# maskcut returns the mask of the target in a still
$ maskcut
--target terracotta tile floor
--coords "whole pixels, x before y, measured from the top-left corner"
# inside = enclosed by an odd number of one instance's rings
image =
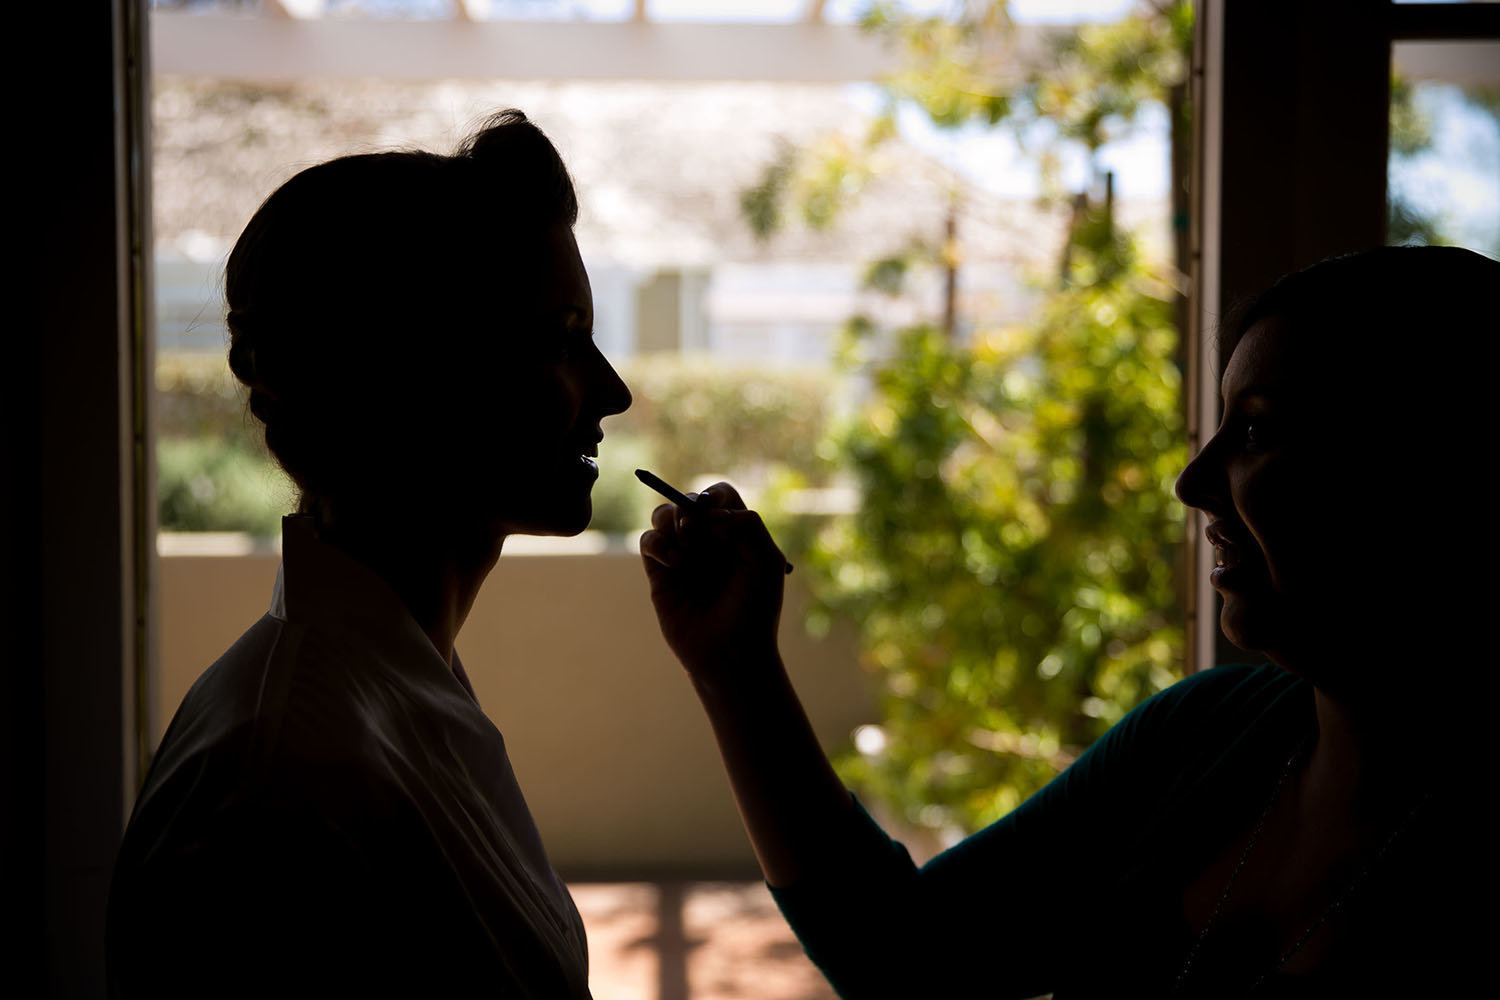
[[[762,882],[573,883],[569,886],[588,931],[592,990],[596,1000],[834,1000],[835,994],[806,958]]]

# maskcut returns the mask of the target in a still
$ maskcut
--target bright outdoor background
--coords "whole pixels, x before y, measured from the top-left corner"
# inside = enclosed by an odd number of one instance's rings
[[[261,199],[300,168],[337,155],[403,145],[446,151],[493,110],[520,107],[556,142],[580,189],[578,240],[594,287],[598,341],[634,391],[634,408],[606,422],[592,531],[573,541],[512,539],[460,642],[481,700],[502,730],[545,839],[589,923],[596,997],[830,997],[759,884],[702,721],[651,620],[633,544],[655,499],[630,474],[643,465],[688,488],[728,478],[765,514],[795,565],[782,641],[816,727],[847,781],[920,859],[1008,812],[1139,701],[1182,675],[1183,515],[1170,486],[1186,458],[1182,394],[1189,116],[1184,85],[1192,23],[1188,4],[1101,0],[885,3],[802,0],[344,0],[154,3],[153,153],[163,639],[154,729],[158,736],[189,682],[266,607],[281,516],[294,504],[227,370],[220,284],[227,250]],[[1441,52],[1398,49],[1393,70],[1391,241],[1455,242],[1500,256],[1500,90],[1492,77],[1443,75]],[[525,76],[498,59],[486,72],[447,76],[402,53],[401,34],[439,23],[452,33],[543,28],[565,66],[573,37],[610,23],[645,30],[611,44],[646,44],[671,27],[709,26],[704,44],[726,45],[723,75],[620,59],[571,77],[545,71],[548,52],[533,53]],[[250,32],[225,71],[191,41],[226,21],[341,40],[339,71],[286,75],[286,45],[258,50]],[[757,46],[773,53],[760,80],[744,70]]]

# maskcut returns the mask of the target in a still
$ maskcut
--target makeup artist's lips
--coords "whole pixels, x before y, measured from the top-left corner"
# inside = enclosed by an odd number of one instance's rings
[[[1216,522],[1208,524],[1205,535],[1214,549],[1216,566],[1209,574],[1209,583],[1217,589],[1233,589],[1239,581],[1248,575],[1248,569],[1241,566],[1243,546],[1221,523]]]

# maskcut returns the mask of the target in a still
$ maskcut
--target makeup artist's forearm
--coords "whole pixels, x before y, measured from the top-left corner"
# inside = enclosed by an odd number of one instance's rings
[[[721,680],[695,680],[695,687],[709,717],[744,823],[766,879],[772,886],[783,887],[795,882],[823,858],[828,832],[840,830],[853,802],[822,751],[779,658],[773,655],[743,669],[714,671]]]

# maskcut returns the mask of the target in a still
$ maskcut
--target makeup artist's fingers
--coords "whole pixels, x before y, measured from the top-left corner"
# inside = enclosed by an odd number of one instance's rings
[[[727,565],[735,564],[757,570],[770,566],[784,573],[785,559],[757,512],[745,509],[699,508],[678,515],[677,540],[686,554],[696,560]]]
[[[653,564],[670,568],[681,563],[682,551],[675,521],[677,508],[670,504],[663,504],[653,510],[651,518],[652,528],[641,535],[639,542],[640,552],[645,560],[648,574],[654,569]]]
[[[672,504],[662,504],[653,509],[651,517],[652,528],[641,536],[640,545],[642,555],[665,567],[673,568],[683,566],[690,549],[695,557],[701,557],[722,546],[717,535],[707,524],[711,516],[720,513],[706,508],[693,512],[692,522],[705,522],[701,526],[697,523],[689,524],[689,511]]]
[[[663,531],[675,526],[677,508],[673,504],[665,503],[659,505],[653,509],[650,519],[651,526],[654,530]]]
[[[676,565],[681,553],[665,533],[653,529],[643,533],[639,540],[639,550],[646,563],[648,574],[656,566],[670,568]]]
[[[720,481],[706,488],[697,498],[698,502],[719,509],[745,511],[746,506],[737,491],[729,483]]]
[[[725,512],[732,531],[732,539],[741,559],[760,569],[773,569],[778,574],[784,573],[785,557],[776,544],[758,511],[741,509]]]
[[[664,567],[682,567],[686,559],[705,560],[709,564],[731,561],[755,568],[774,567],[784,571],[785,559],[757,513],[746,509],[742,498],[729,483],[719,482],[697,494],[688,494],[695,502],[693,507],[684,509],[673,504],[662,504],[653,509],[651,517],[652,530],[643,535],[640,542],[641,554]]]
[[[756,570],[771,567],[783,570],[785,559],[757,512],[745,510],[704,509],[685,512],[665,504],[652,513],[653,527],[640,537],[639,548],[643,557],[667,569],[686,568],[689,564],[718,565],[726,569],[736,564]]]
[[[651,523],[654,530],[665,532],[673,536],[677,541],[681,540],[689,513],[687,509],[669,503],[657,506],[652,512]]]

